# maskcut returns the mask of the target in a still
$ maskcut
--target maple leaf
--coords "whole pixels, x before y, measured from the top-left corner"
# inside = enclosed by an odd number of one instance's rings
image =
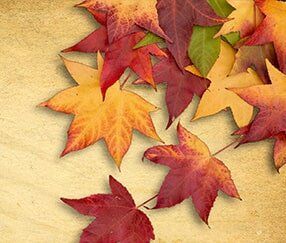
[[[274,137],[276,141],[275,140],[274,149],[274,160],[275,166],[278,172],[279,172],[280,168],[282,168],[286,163],[286,137],[285,133],[280,133]]]
[[[282,72],[286,73],[286,39],[285,34],[282,30],[286,30],[286,3],[282,1],[270,0],[255,0],[256,4],[262,12],[266,16],[262,22],[257,28],[251,37],[246,41],[245,45],[260,45],[268,43],[273,42],[277,55],[279,65]]]
[[[156,87],[152,73],[152,64],[150,54],[157,56],[165,56],[167,55],[154,44],[144,47],[137,49],[133,48],[138,42],[145,34],[141,32],[137,32],[121,39],[109,47],[105,54],[105,61],[101,77],[101,89],[104,96],[106,91],[113,83],[117,81],[127,68],[129,67],[141,78],[150,84],[155,88]]]
[[[103,64],[103,60],[100,54],[98,54],[98,71],[85,65],[64,59],[64,63],[71,75],[79,85],[61,92],[47,102],[42,103],[42,106],[45,106],[56,111],[72,114],[75,116],[68,133],[68,141],[65,149],[61,155],[65,155],[71,152],[83,149],[101,139],[104,139],[111,155],[119,168],[123,157],[128,150],[130,146],[132,138],[132,130],[135,129],[149,137],[161,141],[156,132],[149,113],[155,111],[157,108],[139,96],[131,92],[120,89],[119,81],[108,90],[105,101],[103,101],[101,91],[100,93],[99,79]]]
[[[278,70],[267,60],[266,62],[269,74],[272,84],[267,84],[254,86],[246,88],[232,88],[231,90],[237,94],[243,99],[251,105],[258,107],[259,111],[255,118],[248,128],[241,131],[241,134],[244,134],[243,138],[240,143],[241,144],[249,142],[253,142],[260,141],[265,139],[270,138],[282,132],[286,132],[286,122],[285,124],[286,116],[286,75],[282,73]]]
[[[167,41],[167,47],[174,57],[179,67],[183,70],[185,66],[189,65],[189,60],[187,56],[187,51],[189,42],[191,38],[193,27],[195,25],[206,26],[210,26],[217,25],[223,23],[227,20],[216,15],[206,0],[159,0],[157,6],[160,24],[163,29],[167,35],[171,37],[173,42]]]
[[[152,64],[150,54],[157,56],[166,56],[166,54],[155,44],[136,49],[133,47],[146,35],[142,32],[137,32],[124,37],[117,41],[109,45],[107,39],[107,31],[105,26],[101,26],[101,27],[85,38],[77,44],[64,50],[64,52],[74,51],[87,52],[94,52],[101,51],[105,52],[105,60],[101,77],[100,82],[101,89],[104,97],[107,89],[120,79],[121,76],[129,66],[140,78],[148,82],[155,88],[154,80],[152,74]],[[94,17],[98,20],[98,12],[93,12]],[[103,16],[101,14],[101,23],[104,24]]]
[[[151,239],[155,239],[151,222],[145,214],[137,208],[132,197],[125,187],[117,181],[110,175],[109,182],[111,194],[97,194],[84,198],[76,200],[77,199],[68,199],[62,198],[61,200],[68,205],[76,210],[81,214],[97,218],[88,227],[83,230],[80,241],[82,243],[90,243],[95,242],[100,243],[111,242],[134,243],[134,242],[143,243],[150,242]]]
[[[286,136],[285,132],[283,132],[271,137],[271,138],[275,139],[273,156],[274,164],[278,172],[286,163]],[[235,134],[232,135],[240,135],[245,136],[250,131],[252,124],[252,123],[240,129],[233,133]],[[239,146],[238,144],[237,148]]]
[[[248,36],[253,33],[255,29],[261,22],[263,18],[262,14],[260,12],[255,6],[255,2],[252,0],[227,0],[228,3],[236,9],[227,17],[232,20],[225,23],[224,24],[218,33],[217,33],[215,37],[233,32],[239,31],[242,38]]]
[[[253,114],[253,107],[239,97],[231,91],[228,90],[228,88],[235,87],[248,87],[254,85],[262,84],[262,82],[253,70],[249,69],[248,72],[244,72],[236,75],[228,76],[232,68],[234,62],[235,54],[234,50],[225,42],[221,41],[221,51],[218,59],[213,67],[209,73],[207,77],[211,82],[210,86],[207,90],[203,95],[198,106],[196,113],[193,119],[194,120],[215,114],[229,107],[233,114],[235,120],[239,127],[245,126],[251,121]],[[199,71],[193,66],[190,66],[185,69],[196,75],[200,75]]]
[[[232,197],[240,198],[229,171],[227,167],[219,160],[211,155],[207,146],[199,138],[192,134],[179,124],[177,129],[179,144],[177,145],[157,146],[149,149],[145,152],[144,157],[153,162],[170,167],[170,170],[163,183],[159,192],[156,206],[155,209],[170,207],[180,203],[187,198],[192,197],[194,205],[201,219],[208,224],[208,219],[210,211],[217,196],[219,190]]]
[[[221,17],[226,17],[234,10],[232,6],[228,4],[226,0],[207,0],[209,5],[210,5],[215,12],[215,13]],[[158,43],[164,43],[164,39],[158,36],[151,32],[148,32],[144,38],[136,45],[136,49],[137,48],[151,44]],[[227,35],[223,36],[223,37],[228,39],[229,40],[233,43],[237,42],[239,39],[239,33],[237,36],[237,32],[235,33],[231,33]],[[196,36],[196,33],[192,33],[192,37],[193,39],[195,34]],[[212,26],[215,27],[219,27],[217,26]]]
[[[208,2],[217,14],[221,17],[228,17],[235,9],[226,1],[228,0],[208,0]],[[241,39],[240,34],[237,30],[236,32],[231,32],[227,34],[221,36],[222,39],[227,42],[233,46]],[[221,29],[221,26],[217,26],[220,27]]]
[[[200,77],[191,73],[184,71],[180,70],[171,54],[167,51],[164,51],[168,54],[168,58],[161,58],[159,62],[153,66],[153,76],[156,84],[167,83],[167,86],[165,98],[168,110],[169,116],[169,120],[167,126],[168,129],[177,117],[179,117],[193,100],[194,95],[201,97],[208,87],[210,83],[208,79]],[[137,80],[134,84],[144,84],[143,80]]]
[[[96,21],[100,24],[99,28],[94,31],[78,43],[70,47],[63,50],[62,52],[70,52],[75,51],[89,53],[95,53],[99,51],[103,51],[105,52],[108,48],[109,47],[107,30],[106,27],[106,18],[107,18],[106,14],[99,12],[95,11],[91,11],[91,13]]]
[[[135,0],[87,0],[82,3],[76,6],[83,7],[97,11],[103,11],[107,13],[107,20],[108,38],[110,43],[111,43],[129,34],[134,32],[134,27],[138,26],[150,31],[165,39],[171,40],[164,32],[159,25],[158,16],[156,8],[156,0],[143,0],[139,1]]]
[[[263,81],[265,83],[271,83],[268,73],[266,65],[265,59],[267,59],[272,63],[276,64],[276,57],[274,49],[272,45],[268,44],[269,45],[257,46],[241,46],[236,54],[236,59],[231,72],[230,74],[232,75],[244,72],[250,67],[254,69]]]

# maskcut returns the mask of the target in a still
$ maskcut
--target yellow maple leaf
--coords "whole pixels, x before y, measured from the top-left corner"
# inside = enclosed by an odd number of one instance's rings
[[[56,111],[74,115],[74,119],[70,127],[68,134],[68,139],[66,147],[61,156],[63,156],[71,152],[83,149],[101,139],[104,139],[111,155],[119,168],[123,158],[130,146],[132,138],[132,131],[135,129],[149,137],[161,141],[155,130],[153,123],[150,116],[150,112],[157,110],[157,108],[136,94],[125,90],[121,90],[119,82],[115,83],[108,91],[106,95],[106,99],[103,101],[99,83],[100,75],[102,70],[103,62],[102,57],[98,53],[98,70],[92,68],[83,64],[64,59],[63,60],[67,69],[71,75],[78,84],[78,86],[64,90],[46,102],[42,103],[41,106],[45,106]]]
[[[224,24],[220,30],[216,35],[215,37],[233,32],[239,31],[240,32],[240,36],[243,38],[251,34],[252,34],[255,29],[261,22],[263,18],[263,16],[259,10],[255,5],[255,2],[252,0],[228,0],[226,1],[236,9],[227,17],[232,20],[225,23]]]
[[[235,53],[231,46],[221,40],[221,50],[220,55],[218,59],[213,67],[207,77],[211,82],[210,86],[203,95],[201,99],[197,110],[195,116],[193,120],[212,115],[217,113],[229,107],[233,114],[235,120],[238,126],[242,127],[248,124],[251,120],[253,113],[253,106],[250,105],[228,89],[234,87],[247,87],[264,83],[252,69],[248,69],[248,71],[237,74],[236,75],[228,76],[232,69],[235,59]],[[190,66],[185,69],[197,75],[200,75],[198,70],[194,66]]]

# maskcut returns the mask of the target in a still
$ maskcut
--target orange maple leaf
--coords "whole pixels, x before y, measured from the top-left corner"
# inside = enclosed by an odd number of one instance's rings
[[[276,139],[274,147],[274,158],[275,166],[278,171],[282,166],[286,164],[286,135],[285,137],[286,127],[285,122],[286,118],[285,114],[286,108],[286,75],[277,70],[267,59],[266,64],[272,84],[258,85],[246,88],[234,88],[230,89],[251,105],[256,106],[259,110],[258,114],[255,117],[251,124],[235,132],[236,135],[243,135],[243,137],[239,144],[259,141],[270,138]]]
[[[86,8],[94,11],[102,11],[107,12],[107,23],[108,35],[110,43],[114,42],[124,36],[133,32],[138,26],[150,31],[165,39],[172,41],[164,32],[159,25],[158,16],[156,6],[156,0],[94,0],[87,0],[82,3],[77,5],[77,6]]]
[[[111,155],[115,161],[119,168],[123,157],[129,149],[131,142],[133,128],[149,137],[161,141],[155,130],[154,126],[149,113],[155,111],[157,108],[139,96],[129,91],[121,90],[119,82],[115,83],[108,91],[106,95],[106,99],[103,101],[99,83],[100,76],[102,71],[103,61],[102,57],[98,53],[98,70],[92,68],[83,64],[63,59],[66,67],[71,75],[78,84],[78,86],[64,90],[51,99],[41,105],[57,111],[72,114],[75,116],[68,133],[68,139],[66,147],[61,156],[63,156],[71,152],[83,149],[101,139],[104,139]]]
[[[286,3],[281,1],[271,0],[255,0],[256,4],[259,8],[266,16],[262,23],[258,27],[254,33],[250,38],[245,44],[248,45],[261,45],[266,43],[273,42],[276,51],[279,64],[281,70],[286,74],[286,37],[285,33],[286,25]]]

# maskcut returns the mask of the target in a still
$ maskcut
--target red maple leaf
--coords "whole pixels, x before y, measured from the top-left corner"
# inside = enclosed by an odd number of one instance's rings
[[[286,73],[286,37],[285,33],[286,23],[286,4],[284,1],[270,0],[255,0],[256,5],[257,5],[263,14],[265,14],[265,18],[250,38],[246,41],[245,45],[261,45],[266,43],[273,42],[276,52],[278,60],[279,65],[282,72]]]
[[[217,25],[225,22],[228,20],[218,17],[207,2],[206,0],[159,0],[157,4],[160,25],[168,36],[173,40],[171,42],[167,40],[167,47],[174,57],[179,67],[183,70],[185,66],[189,65],[189,60],[187,56],[187,49],[191,38],[193,26],[195,25],[208,26]]]
[[[272,84],[260,85],[240,89],[238,88],[230,89],[233,91],[250,104],[257,107],[259,111],[252,122],[247,126],[240,129],[233,134],[238,135],[243,135],[238,146],[245,143],[260,141],[268,138],[275,139],[274,150],[274,161],[276,169],[279,171],[280,168],[286,164],[286,127],[285,123],[286,119],[285,113],[286,109],[286,100],[285,96],[286,92],[286,75],[278,70],[267,60],[266,63],[268,71]]]
[[[156,7],[156,0],[128,0],[124,1],[118,0],[86,0],[82,3],[77,5],[77,6],[86,8],[93,11],[104,11],[107,15],[107,20],[108,38],[110,43],[111,43],[125,36],[134,32],[137,27],[141,27],[154,33],[163,38],[167,39],[171,41],[170,39],[164,32],[159,25],[158,17]]]
[[[280,168],[286,164],[286,134],[284,133],[280,133],[273,138],[275,138],[274,151],[274,163],[277,170],[279,173]]]
[[[277,134],[270,137],[268,138],[271,138],[275,140],[273,152],[273,157],[275,168],[277,169],[278,173],[279,171],[286,163],[286,136],[285,132],[281,132]],[[253,129],[252,126],[254,124],[250,123],[249,125],[242,128],[236,131],[235,131],[233,135],[242,135],[242,141],[244,140],[245,136],[247,136],[251,129]],[[241,142],[240,144],[236,147],[240,146]]]
[[[165,98],[168,110],[169,116],[169,120],[167,126],[168,129],[172,124],[175,119],[180,116],[192,101],[195,94],[200,97],[201,97],[211,83],[208,79],[197,76],[189,72],[183,71],[179,69],[174,59],[170,53],[166,50],[164,50],[168,57],[160,58],[160,61],[154,65],[153,70],[153,77],[156,84],[167,83],[167,87],[166,94]],[[142,80],[137,80],[134,84],[142,84],[147,83]]]
[[[265,60],[266,58],[272,63],[276,65],[277,63],[275,51],[271,43],[267,45],[259,46],[243,46],[239,48],[237,53],[236,54],[236,59],[231,72],[230,75],[234,75],[243,72],[247,71],[248,68],[252,68],[254,69],[265,84],[270,83],[271,83],[268,73]]]
[[[272,84],[258,85],[245,88],[232,88],[231,90],[233,91],[248,103],[253,106],[257,107],[259,111],[250,125],[237,132],[236,134],[244,135],[242,141],[241,139],[240,144],[251,142],[255,142],[263,140],[275,136],[281,132],[286,132],[286,122],[285,124],[286,116],[286,100],[285,96],[286,84],[286,75],[277,70],[267,59],[266,63],[268,71]]]
[[[62,198],[61,200],[82,214],[89,216],[96,217],[96,220],[91,223],[88,227],[83,230],[80,241],[82,243],[100,243],[113,242],[132,243],[136,242],[141,243],[146,243],[155,238],[152,225],[147,216],[137,208],[132,197],[125,187],[113,178],[110,175],[109,182],[111,190],[111,194],[97,194],[81,199],[66,199]]]
[[[63,52],[69,52],[76,51],[80,52],[91,53],[101,51],[106,51],[109,46],[108,39],[107,30],[105,26],[106,26],[106,14],[104,13],[94,11],[90,11],[92,14],[94,18],[100,25],[100,27],[94,31],[78,43],[71,47],[65,49]]]
[[[87,52],[94,52],[101,51],[105,52],[105,60],[100,81],[101,89],[104,96],[108,88],[121,78],[121,76],[128,67],[132,69],[139,77],[149,83],[155,88],[155,84],[152,73],[152,64],[150,54],[158,56],[165,56],[166,54],[155,44],[136,49],[133,47],[144,37],[145,33],[141,32],[137,32],[126,36],[111,44],[108,44],[107,28],[104,25],[106,22],[106,15],[101,14],[93,11],[93,15],[97,21],[100,18],[99,22],[103,25],[81,41],[77,44],[64,50],[64,52],[74,51]]]
[[[144,157],[153,162],[170,167],[170,170],[161,187],[158,197],[157,203],[155,207],[156,209],[170,207],[180,203],[191,196],[196,209],[202,220],[207,223],[210,211],[217,196],[219,189],[231,197],[239,198],[239,195],[235,186],[231,178],[230,172],[226,166],[219,160],[211,155],[207,146],[197,137],[188,131],[179,124],[177,130],[179,143],[178,145],[156,146],[147,150],[144,155]]]

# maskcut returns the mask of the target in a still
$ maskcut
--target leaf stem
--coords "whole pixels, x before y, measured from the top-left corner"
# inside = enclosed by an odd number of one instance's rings
[[[125,79],[120,86],[120,87],[122,90],[124,86],[128,81],[131,75],[131,71],[129,71],[129,73]]]
[[[221,149],[213,154],[212,155],[212,156],[216,156],[217,155],[224,151],[235,144],[238,143],[241,138],[240,138],[238,139],[237,139],[231,143]]]
[[[138,206],[136,207],[139,208],[143,206],[153,200],[157,198],[158,196],[158,194],[149,199],[144,202]]]

